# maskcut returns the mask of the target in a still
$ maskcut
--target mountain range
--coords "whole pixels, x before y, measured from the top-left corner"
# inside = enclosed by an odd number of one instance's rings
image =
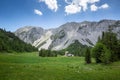
[[[16,36],[17,36],[22,40],[27,43],[29,43],[38,48],[39,50],[43,48],[44,49],[60,50],[64,49],[68,47],[77,40],[80,44],[88,46],[94,46],[96,43],[98,39],[98,37],[102,35],[102,31],[103,32],[109,31],[109,28],[111,28],[113,32],[117,34],[117,35],[120,40],[120,20],[111,20],[103,19],[105,20],[101,20],[97,22],[96,21],[90,22],[92,21],[75,22],[69,22],[62,25],[57,28],[51,29],[44,29],[41,27],[26,26],[19,29],[14,32]]]

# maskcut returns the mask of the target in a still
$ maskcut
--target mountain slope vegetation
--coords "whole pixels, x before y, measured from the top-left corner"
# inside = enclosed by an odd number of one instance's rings
[[[84,45],[83,45],[77,40],[75,40],[74,43],[70,44],[66,49],[63,50],[70,52],[70,53],[75,55],[76,56],[84,56],[84,55],[86,48],[90,48],[88,46]]]

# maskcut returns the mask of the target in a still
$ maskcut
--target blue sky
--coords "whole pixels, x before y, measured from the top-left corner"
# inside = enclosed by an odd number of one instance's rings
[[[120,0],[0,0],[0,28],[4,28],[7,30],[14,31],[19,28],[21,27],[28,26],[36,26],[41,27],[46,29],[58,27],[63,24],[67,22],[73,22],[73,21],[77,22],[86,21],[84,20],[91,21],[98,21],[104,19],[109,19],[120,20],[120,10],[119,8],[120,4]]]

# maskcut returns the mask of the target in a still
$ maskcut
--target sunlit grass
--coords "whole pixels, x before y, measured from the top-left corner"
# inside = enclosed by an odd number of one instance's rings
[[[36,53],[30,53],[12,54],[0,54],[0,80],[120,80],[120,62],[116,62],[109,65],[97,64],[93,63],[88,65],[86,63],[85,65],[84,58],[82,57],[44,57],[46,58],[40,57],[39,58],[38,53],[34,52]]]

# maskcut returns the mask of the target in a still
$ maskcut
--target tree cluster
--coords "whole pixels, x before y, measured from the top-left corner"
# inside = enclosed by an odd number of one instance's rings
[[[57,51],[54,51],[42,49],[39,51],[39,56],[44,57],[57,57]]]
[[[10,32],[5,31],[7,30],[0,29],[0,52],[28,52],[37,51],[37,49],[31,45],[29,44],[27,44],[21,40],[12,33]]]
[[[107,63],[113,62],[119,60],[120,60],[120,40],[117,39],[117,35],[110,30],[108,32],[104,32],[102,33],[102,37],[101,38],[99,37],[97,44],[93,47],[91,52],[92,52],[94,59],[95,57],[96,63],[102,63],[109,64]]]

